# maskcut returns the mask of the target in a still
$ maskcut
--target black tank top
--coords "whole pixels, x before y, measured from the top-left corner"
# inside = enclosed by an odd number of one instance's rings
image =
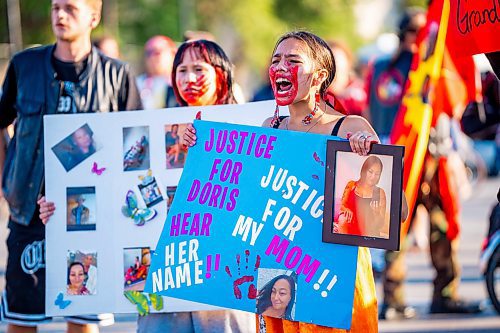
[[[333,136],[337,136],[338,134],[338,132],[343,121],[345,120],[346,116],[344,116],[338,120],[332,130],[331,135]],[[277,119],[279,120],[274,124],[273,128],[277,129],[280,125],[283,120],[289,117],[290,116],[281,116]]]

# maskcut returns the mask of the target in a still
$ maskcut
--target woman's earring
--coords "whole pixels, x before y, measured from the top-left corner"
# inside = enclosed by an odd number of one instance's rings
[[[277,103],[276,106],[273,117],[271,120],[270,125],[271,127],[275,127],[277,123],[279,127],[279,107]]]
[[[306,126],[310,124],[311,122],[311,121],[319,108],[320,100],[320,93],[317,91],[315,94],[315,103],[314,108],[302,121],[303,125]]]

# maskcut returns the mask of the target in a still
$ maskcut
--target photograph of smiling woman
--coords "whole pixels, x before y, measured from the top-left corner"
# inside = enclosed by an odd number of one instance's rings
[[[386,215],[386,195],[384,189],[378,186],[383,169],[383,164],[379,157],[375,156],[369,156],[362,165],[360,172],[359,179],[349,181],[344,190],[338,220],[334,222],[334,232],[363,236],[376,237],[381,237]]]
[[[294,274],[290,275],[282,274],[275,277],[264,285],[259,291],[257,298],[257,314],[262,315],[290,320],[293,320],[293,309],[295,304],[296,282],[296,275]]]
[[[67,290],[66,295],[90,295],[89,291],[85,285],[85,273],[83,264],[79,262],[73,262],[68,266],[67,283]]]

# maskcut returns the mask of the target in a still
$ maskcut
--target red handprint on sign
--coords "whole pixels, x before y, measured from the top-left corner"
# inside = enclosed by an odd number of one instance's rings
[[[241,276],[241,257],[238,253],[236,256],[237,268],[239,278],[233,281],[233,290],[234,294],[237,299],[242,299],[242,292],[240,286],[246,283],[251,283],[248,288],[248,292],[247,295],[249,299],[255,299],[257,295],[257,290],[254,283],[254,276],[249,274],[248,273],[248,264],[250,252],[249,250],[245,250],[245,271],[246,275]],[[261,257],[257,255],[253,271],[255,271],[259,268]],[[225,266],[225,270],[229,277],[233,277],[229,266]]]

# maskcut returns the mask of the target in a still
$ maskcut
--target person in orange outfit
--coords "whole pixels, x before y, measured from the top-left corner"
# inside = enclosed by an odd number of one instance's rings
[[[331,135],[348,138],[353,152],[367,156],[373,143],[379,142],[378,136],[366,120],[359,116],[348,116],[340,112],[325,99],[327,90],[335,76],[335,61],[331,50],[325,41],[312,33],[304,31],[295,31],[283,35],[278,41],[273,52],[269,75],[277,105],[274,116],[264,121],[263,126],[286,130]],[[312,324],[258,315],[257,333],[294,333],[313,332],[317,333],[358,332],[369,333],[378,331],[377,300],[369,250],[365,248],[359,248],[352,315],[352,324],[350,330],[335,329]],[[196,143],[196,129],[189,124],[183,136],[183,145],[192,146]],[[288,106],[290,116],[279,116],[279,106]],[[408,211],[405,199],[402,214],[405,220]]]
[[[278,106],[288,106],[290,117],[280,117],[277,109],[273,118],[266,119],[263,126],[270,126],[279,129],[322,134],[329,134],[349,139],[353,152],[363,155],[368,155],[372,143],[379,143],[379,138],[368,122],[362,117],[354,115],[347,116],[339,111],[326,100],[327,89],[334,79],[336,70],[334,56],[326,42],[319,37],[311,33],[303,31],[297,31],[288,33],[280,37],[273,52],[269,73],[270,79]],[[299,333],[378,332],[378,317],[376,293],[369,250],[365,248],[359,248],[352,317],[352,322],[350,330],[335,329],[302,322],[296,322],[264,316],[259,316],[259,321],[257,329],[259,333]],[[403,221],[408,213],[405,199],[403,202]]]

